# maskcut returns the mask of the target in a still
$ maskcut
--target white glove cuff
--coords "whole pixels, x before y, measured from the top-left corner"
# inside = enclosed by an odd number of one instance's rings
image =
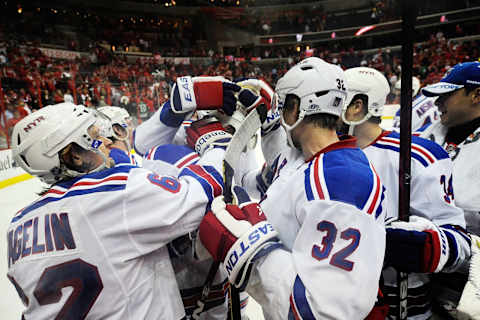
[[[195,150],[200,156],[204,154],[209,148],[215,145],[218,146],[223,146],[227,147],[229,143],[232,136],[225,131],[221,130],[215,130],[217,131],[212,131],[205,134],[201,136],[197,140],[195,144]]]
[[[197,105],[194,90],[194,86],[192,78],[193,77],[187,76],[177,78],[176,83],[172,89],[171,94],[171,100],[173,105],[172,110],[174,113],[181,114],[189,113],[195,111]],[[179,92],[180,101],[176,101],[175,97],[175,93],[176,89]],[[177,107],[179,105],[182,107]]]
[[[471,249],[472,253],[469,270],[469,277],[460,299],[457,310],[459,312],[458,319],[480,319],[480,237],[472,235],[472,240]]]
[[[241,276],[241,282],[237,278],[242,269],[242,268],[246,271],[247,268],[243,268],[253,258],[257,252],[263,248],[267,243],[278,235],[277,231],[274,230],[272,225],[266,221],[258,223],[251,227],[249,231],[244,233],[233,245],[228,252],[223,263],[226,272],[231,283],[242,283],[245,277],[245,272]]]

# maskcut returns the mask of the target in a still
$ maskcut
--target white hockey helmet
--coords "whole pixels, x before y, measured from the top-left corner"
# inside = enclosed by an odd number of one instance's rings
[[[350,129],[349,133],[352,134],[353,128],[352,126],[360,124],[372,117],[379,117],[382,115],[383,109],[387,96],[391,90],[388,82],[384,75],[375,69],[366,67],[356,67],[344,71],[348,89],[347,101],[342,112],[342,119],[344,123],[350,125]],[[348,106],[353,102],[353,98],[358,94],[362,94],[368,97],[367,106],[367,112],[361,120],[355,121],[348,121],[345,116]]]
[[[97,109],[101,113],[109,118],[113,126],[118,126],[116,130],[112,130],[111,136],[119,140],[127,140],[129,136],[129,129],[132,125],[131,118],[128,112],[123,108],[115,106],[104,106]]]
[[[101,135],[105,133],[106,121],[99,113],[92,109],[70,103],[62,103],[54,105],[49,105],[25,117],[15,125],[12,135],[12,147],[13,157],[16,163],[29,173],[37,176],[47,183],[54,183],[66,177],[73,177],[85,174],[68,168],[60,161],[59,152],[71,143],[75,143],[84,149],[99,153],[104,158],[104,163],[91,172],[99,171],[106,167],[107,159],[98,149],[101,142],[90,137],[88,130],[92,125],[98,126]]]
[[[416,77],[412,77],[412,97],[415,97],[418,93],[420,89],[420,80]],[[394,88],[395,89],[393,90],[398,91],[397,95],[399,95],[401,90],[401,79],[400,79],[395,83]]]
[[[275,91],[278,96],[278,108],[281,114],[281,123],[286,131],[289,145],[293,146],[291,131],[303,120],[305,116],[322,113],[340,116],[347,96],[345,79],[343,70],[338,66],[328,63],[321,59],[316,57],[311,57],[303,60],[293,67],[282,77],[278,80]],[[291,125],[286,124],[283,115],[283,108],[287,95],[296,95],[300,100],[299,113],[297,121]]]

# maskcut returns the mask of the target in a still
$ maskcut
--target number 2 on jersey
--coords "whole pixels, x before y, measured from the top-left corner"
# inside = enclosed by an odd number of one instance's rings
[[[33,294],[40,305],[47,305],[59,302],[62,297],[62,288],[69,287],[74,287],[72,292],[55,318],[55,320],[76,319],[80,320],[85,318],[103,289],[103,284],[99,274],[97,267],[86,262],[81,259],[76,259],[46,268],[42,274],[34,290]],[[14,285],[25,306],[29,306],[29,299],[13,277],[7,276]]]
[[[73,287],[73,291],[57,315],[55,319],[84,319],[95,302],[103,288],[103,284],[100,277],[97,267],[86,262],[81,259],[76,259],[46,268],[40,278],[34,291],[34,295],[40,305],[46,305],[59,302],[62,296],[61,289],[69,286]]]
[[[347,259],[357,248],[360,242],[361,235],[359,229],[349,228],[341,232],[340,238],[351,242],[345,247],[333,254],[329,263],[332,265],[347,271],[351,271],[355,263]],[[319,261],[323,260],[329,257],[334,246],[337,236],[337,227],[331,222],[324,220],[317,224],[317,231],[327,232],[322,239],[321,246],[315,244],[312,248],[312,256]]]

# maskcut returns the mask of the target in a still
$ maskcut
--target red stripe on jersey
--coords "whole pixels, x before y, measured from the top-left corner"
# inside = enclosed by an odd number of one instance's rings
[[[54,193],[55,194],[63,194],[67,191],[62,191],[54,189],[49,189],[51,190],[48,190],[46,194]]]
[[[175,166],[178,168],[181,168],[189,162],[193,160],[194,159],[200,157],[196,154],[193,154],[191,155],[184,160]]]
[[[293,300],[293,296],[291,295],[290,295],[290,300],[289,298],[290,302],[291,308],[293,312],[294,318],[297,320],[301,320],[301,318],[298,313],[298,311],[295,304]]]
[[[129,178],[126,176],[112,176],[106,178],[99,181],[81,181],[74,184],[68,189],[64,191],[58,190],[53,188],[47,191],[44,197],[50,194],[55,194],[62,195],[69,191],[73,188],[79,186],[88,186],[100,184],[104,182],[111,181],[125,181]]]
[[[368,214],[372,214],[378,199],[380,191],[380,181],[379,177],[375,171],[375,170],[372,166],[373,172],[374,176],[375,174],[376,186],[375,195],[369,208],[367,211]]]
[[[413,149],[417,151],[427,158],[430,163],[434,163],[434,159],[425,151],[420,147],[416,145],[412,144],[411,147]],[[379,140],[392,143],[399,145],[400,145],[400,142],[398,140],[387,138],[383,138]]]
[[[323,200],[325,199],[323,191],[320,183],[319,174],[319,170],[318,168],[319,164],[319,160],[320,156],[315,159],[314,168],[314,179],[317,191],[321,200]]]
[[[212,187],[214,192],[214,197],[218,196],[222,194],[222,186],[217,182],[213,176],[212,176],[200,166],[196,165],[190,165],[192,166],[188,166],[188,168],[199,176],[206,180]]]
[[[83,186],[87,185],[91,186],[92,185],[96,185],[104,182],[111,181],[125,181],[129,178],[126,176],[112,176],[110,177],[109,177],[99,181],[94,181],[88,182],[90,181],[78,182],[74,184],[73,184],[71,188],[78,186]]]
[[[150,160],[152,159],[153,155],[154,155],[157,148],[158,147],[155,147],[151,149],[150,150],[148,153],[147,159]]]
[[[411,148],[420,152],[420,153],[426,157],[427,157],[427,158],[430,162],[431,163],[435,162],[434,161],[434,160],[429,154],[419,147],[415,145],[412,144]]]

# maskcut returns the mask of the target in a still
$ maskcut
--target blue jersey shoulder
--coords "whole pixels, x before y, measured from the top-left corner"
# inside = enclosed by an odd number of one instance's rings
[[[329,195],[331,200],[342,201],[353,205],[362,210],[370,196],[373,186],[373,174],[368,161],[364,153],[359,149],[346,149],[342,150],[338,150],[325,154],[324,161],[324,175]]]
[[[157,160],[161,160],[171,164],[175,164],[180,160],[188,156],[195,156],[196,154],[194,150],[187,146],[170,144],[165,144],[167,145],[162,145],[154,148],[150,150],[146,157],[148,159]]]

